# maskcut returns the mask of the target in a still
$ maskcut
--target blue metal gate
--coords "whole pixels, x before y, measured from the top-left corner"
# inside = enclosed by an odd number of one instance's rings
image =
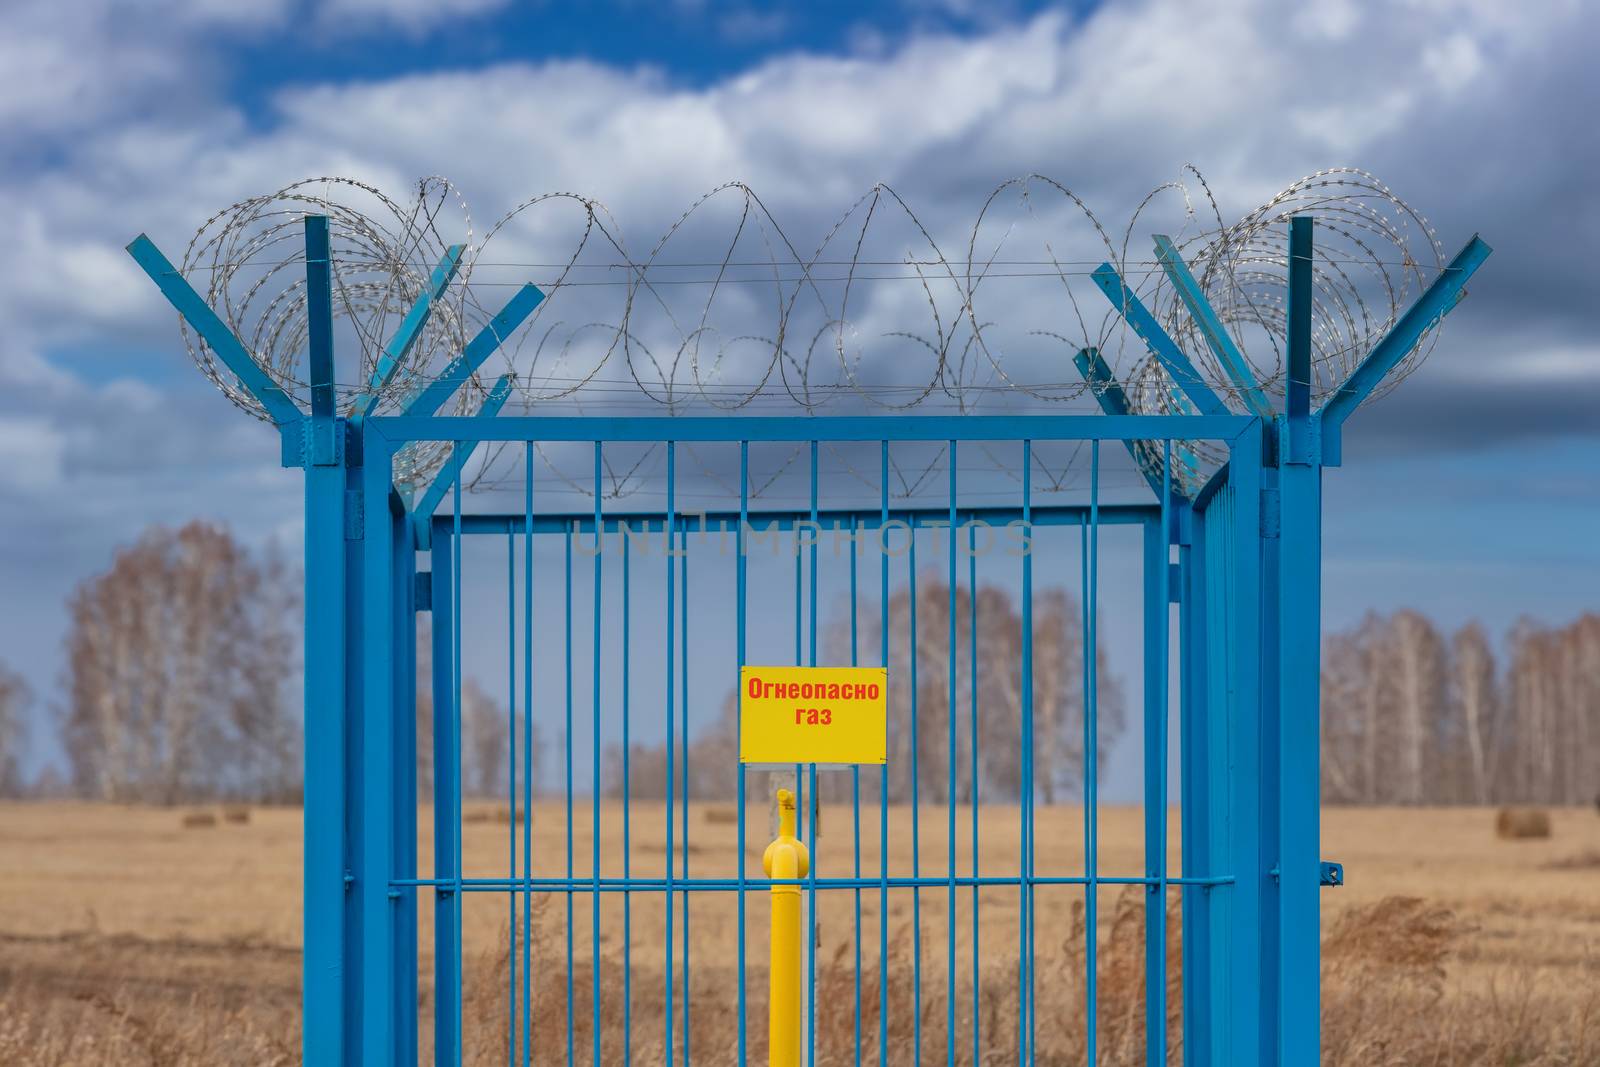
[[[910,867],[892,863],[889,769],[846,773],[851,834],[817,839],[809,817],[801,822],[814,861],[805,879],[814,927],[822,900],[849,902],[844,957],[853,1004],[820,1007],[852,1022],[842,1058],[865,1063],[976,1062],[1049,1062],[1064,1021],[1040,1005],[1040,947],[1060,932],[1038,928],[1040,894],[1070,890],[1084,900],[1082,1047],[1090,1063],[1108,1061],[1097,1037],[1101,891],[1143,892],[1143,1060],[1226,1065],[1314,1062],[1318,1051],[1319,890],[1342,876],[1319,856],[1318,713],[1320,470],[1337,459],[1341,422],[1452,305],[1487,249],[1475,238],[1321,411],[1310,411],[1310,220],[1297,218],[1291,234],[1288,378],[1283,414],[1231,412],[1111,273],[1118,302],[1196,414],[1132,415],[1107,367],[1091,349],[1077,357],[1104,415],[644,418],[495,417],[511,383],[503,378],[476,417],[433,415],[539,299],[530,285],[401,416],[333,411],[326,222],[307,221],[312,413],[304,416],[144,237],[129,250],[283,429],[285,462],[306,469],[305,1055],[307,1063],[415,1063],[430,1044],[437,1064],[460,1063],[465,1042],[463,913],[469,899],[503,899],[508,943],[502,1059],[518,1063],[737,1062],[760,1058],[759,953],[745,936],[769,882],[747,862],[750,782],[745,767],[726,768],[737,843],[729,863],[691,865],[688,760],[689,705],[732,689],[748,654],[752,607],[793,595],[795,662],[818,663],[818,575],[848,585],[850,662],[890,661],[890,586],[912,590],[910,676],[888,684],[910,686]],[[1036,550],[978,560],[978,531],[1013,523],[1045,540],[1075,531],[1083,621],[1083,865],[1070,870],[1038,839],[1033,692],[1034,568],[1055,563]],[[1140,539],[1143,664],[1143,868],[1101,869],[1096,703],[1102,536],[1132,529]],[[465,597],[465,547],[478,538],[504,543],[508,714],[521,717],[507,765],[506,865],[494,871],[464,869],[461,777],[463,618],[481,610]],[[1019,783],[1014,868],[981,868],[977,677],[980,665],[973,623],[960,650],[957,595],[1004,571],[1021,596]],[[533,721],[546,701],[534,684],[554,657],[564,734],[559,870],[535,872]],[[946,678],[918,685],[917,546],[939,545],[948,596]],[[605,450],[644,444],[665,452],[664,504],[624,513],[601,506]],[[787,442],[808,459],[808,500],[789,509],[751,508],[750,449]],[[520,507],[463,511],[462,469],[482,442],[521,452]],[[925,442],[946,449],[947,499],[933,508],[896,504],[888,495],[890,455]],[[678,458],[694,446],[738,449],[738,489],[691,513],[679,494]],[[621,698],[622,848],[608,862],[602,852],[602,692]],[[641,827],[629,789],[630,724],[664,734],[667,771],[653,827]],[[1068,442],[1088,452],[1084,499],[1043,505],[1032,498],[1035,450]],[[896,899],[911,904],[910,1044],[891,1043],[889,915]],[[535,484],[536,449],[592,449],[593,507],[562,507],[560,487]],[[431,614],[432,797],[417,797],[417,613]],[[826,447],[878,464],[878,499],[837,506],[818,459]],[[452,457],[428,491],[408,500],[393,487],[393,458],[414,442],[448,443]],[[691,599],[731,577],[732,596],[712,612],[733,654],[706,661],[689,638]],[[1013,491],[983,504],[958,476],[963,447],[1010,457]],[[943,805],[917,799],[917,729],[945,731],[948,783]],[[752,584],[750,538],[794,531],[793,578]],[[638,952],[660,953],[661,1033],[644,1035],[634,1017]],[[1151,502],[1102,501],[1102,449],[1130,452]],[[732,960],[690,938],[691,900],[736,914]],[[533,974],[538,900],[563,911],[556,967]],[[589,869],[577,861],[576,738],[589,741]],[[649,700],[629,702],[630,656],[649,643],[662,663],[662,683]],[[1220,450],[1225,463],[1192,494],[1173,482],[1196,445]],[[1169,895],[1180,903],[1181,1004],[1167,1004]],[[985,953],[1001,957],[1016,1016],[995,1022],[984,1012],[984,990],[1001,981]],[[695,1019],[733,1012],[734,1048],[691,1041]],[[982,921],[1002,909],[1016,915],[1016,943],[980,949]],[[710,955],[735,981],[697,997],[691,958]],[[857,614],[876,584],[881,647],[860,648]],[[419,993],[419,918],[432,912],[432,995]],[[916,695],[943,681],[946,721],[917,723]],[[818,960],[807,972],[808,1063],[817,1059]],[[558,987],[565,1018],[534,1019],[534,984]],[[849,560],[822,559],[815,530],[848,531]],[[418,864],[419,800],[431,801],[433,861]],[[574,650],[587,642],[590,701],[574,703]],[[640,951],[633,926],[648,911],[661,917],[665,937]],[[732,550],[709,565],[688,544],[731,533]],[[536,622],[551,617],[565,635],[561,653],[535,644]],[[1181,866],[1169,870],[1169,806],[1181,812]],[[924,855],[922,822],[943,823],[944,859]],[[970,990],[958,985],[958,927],[969,928]],[[1169,797],[1167,737],[1175,715],[1180,785]],[[972,762],[970,804],[957,804],[958,755]],[[823,783],[815,766],[793,769],[802,794],[815,797]],[[601,943],[622,937],[620,972],[601,966]],[[629,533],[655,537],[665,552],[641,560]],[[636,836],[660,834],[646,874]],[[657,569],[648,596],[631,591],[646,564]],[[588,927],[588,991],[575,947]],[[972,697],[958,692],[960,655],[967,655]],[[599,550],[608,533],[624,546],[615,560]]]

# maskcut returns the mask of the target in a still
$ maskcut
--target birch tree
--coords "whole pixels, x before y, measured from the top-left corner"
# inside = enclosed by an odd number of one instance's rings
[[[21,758],[27,735],[25,715],[31,702],[31,693],[25,679],[0,662],[0,797],[15,797],[23,792],[24,782],[21,770]]]
[[[132,545],[117,552],[110,569],[81,583],[70,599],[62,738],[77,791],[100,799],[170,804],[201,797],[235,796],[287,800],[299,787],[299,730],[287,696],[295,688],[298,582],[271,552],[256,557],[222,528],[196,521],[176,531],[154,527]]]

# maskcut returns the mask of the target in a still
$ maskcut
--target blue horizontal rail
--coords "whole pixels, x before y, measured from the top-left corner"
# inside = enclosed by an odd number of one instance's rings
[[[855,535],[904,524],[919,529],[943,529],[949,525],[948,508],[894,510],[883,520],[876,514],[854,511],[820,511],[814,521],[808,510],[786,511],[752,511],[744,516],[732,511],[683,512],[691,534],[699,537],[703,522],[707,537],[725,528],[732,535],[743,520],[753,532],[764,534],[774,529],[786,531],[815,522],[821,525],[824,545],[856,519]],[[527,516],[513,513],[470,513],[461,515],[461,532],[468,535],[522,533],[528,528]],[[534,533],[592,533],[596,524],[592,513],[544,513],[533,516]],[[1088,521],[1089,507],[1075,505],[1033,506],[1030,520],[1034,526],[1082,526]],[[617,532],[626,524],[630,533],[660,533],[666,521],[660,512],[643,513],[611,513],[601,519],[604,532]],[[1100,507],[1100,525],[1135,525],[1159,520],[1160,508],[1155,505],[1104,505]],[[957,527],[983,522],[996,528],[1024,518],[1021,508],[989,507],[959,509],[956,522]],[[451,533],[453,519],[450,515],[434,516],[435,533]],[[746,546],[751,555],[762,550],[762,545]]]
[[[908,889],[947,888],[953,881],[947,876],[920,876],[879,878],[853,877],[778,879],[748,877],[741,882],[738,878],[686,878],[679,876],[669,880],[665,878],[603,878],[596,880],[590,877],[521,879],[490,878],[436,879],[391,879],[389,885],[398,888],[450,887],[461,891],[565,893],[619,892],[747,891],[789,885],[829,890],[850,890],[881,887]],[[954,884],[959,887],[1015,887],[1023,885],[1060,886],[1102,885],[1187,886],[1207,887],[1233,884],[1233,876],[1182,877],[1108,876],[1098,874],[1092,879],[1085,876],[956,876]]]
[[[1070,414],[1001,416],[947,415],[777,417],[773,416],[534,417],[520,416],[483,419],[466,416],[382,416],[368,420],[368,427],[395,442],[470,440],[562,442],[677,442],[928,441],[1060,441],[1169,439],[1231,441],[1258,422],[1254,416],[1227,414],[1199,415],[1139,415]]]

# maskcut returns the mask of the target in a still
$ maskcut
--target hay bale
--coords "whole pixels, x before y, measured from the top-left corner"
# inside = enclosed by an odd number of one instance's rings
[[[217,826],[217,818],[215,814],[209,811],[191,811],[184,814],[182,818],[182,825],[184,829],[199,828],[208,828]]]
[[[248,824],[251,816],[249,806],[241,804],[229,804],[223,806],[222,811],[223,818],[227,823],[239,825]]]
[[[1551,837],[1551,822],[1547,812],[1538,808],[1522,808],[1504,807],[1497,812],[1495,828],[1497,837],[1507,840],[1543,839]]]

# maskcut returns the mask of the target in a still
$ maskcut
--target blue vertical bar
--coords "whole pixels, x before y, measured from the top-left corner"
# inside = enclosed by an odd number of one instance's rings
[[[746,766],[741,759],[737,771],[737,875],[739,884],[737,905],[738,1027],[738,1065],[744,1067],[748,1053],[747,966],[746,924],[747,908],[746,887],[746,828],[747,788]],[[742,670],[747,660],[747,566],[745,536],[749,520],[749,441],[740,441],[740,483],[739,526],[736,532],[736,633],[738,678],[742,678]]]
[[[414,882],[418,875],[417,686],[416,556],[410,519],[402,506],[391,510],[390,521],[393,559],[395,654],[392,668],[394,673],[396,749],[395,753],[396,877]],[[415,1064],[419,1055],[418,1020],[418,889],[410,888],[400,891],[397,990],[399,1028],[397,1036],[397,1057],[402,1063]]]
[[[463,586],[462,487],[461,473],[466,457],[461,442],[456,442],[451,453],[455,463],[452,484],[451,554],[452,578],[451,632],[449,636],[450,692],[448,731],[450,735],[451,809],[456,825],[453,831],[453,854],[450,859],[454,882],[452,887],[455,904],[453,910],[454,978],[452,1010],[455,1018],[455,1042],[451,1054],[458,1065],[462,1058],[461,998],[462,902],[461,884],[463,865],[460,823],[462,807],[461,753],[462,655],[462,590]]]
[[[1230,729],[1230,821],[1233,874],[1230,915],[1230,989],[1227,998],[1231,1013],[1229,1063],[1248,1067],[1273,1062],[1276,1038],[1262,1009],[1265,992],[1263,921],[1268,878],[1263,847],[1262,779],[1265,771],[1261,741],[1263,727],[1262,686],[1262,547],[1261,530],[1262,445],[1260,433],[1247,431],[1233,441],[1228,472],[1232,482],[1231,575],[1226,575],[1230,600],[1229,647],[1221,651],[1229,659]]]
[[[1188,543],[1179,547],[1180,603],[1179,609],[1181,818],[1180,827],[1183,877],[1209,877],[1216,874],[1212,844],[1212,783],[1223,780],[1211,768],[1207,718],[1208,680],[1205,523],[1203,512],[1193,512],[1180,503],[1179,528],[1188,530]],[[1183,1064],[1187,1067],[1211,1067],[1213,1043],[1224,1027],[1217,1025],[1214,936],[1214,888],[1186,885],[1182,888]]]
[[[364,433],[362,476],[363,518],[360,632],[361,736],[357,751],[361,774],[360,847],[354,887],[360,910],[361,970],[360,1061],[367,1064],[389,1064],[397,1062],[398,943],[400,918],[399,895],[389,884],[396,875],[395,827],[393,823],[395,732],[395,698],[392,667],[393,637],[392,535],[390,526],[391,458],[388,443],[376,433]]]
[[[969,640],[970,776],[969,797],[971,820],[972,920],[972,985],[973,1065],[981,1063],[981,1001],[980,894],[978,880],[980,876],[978,815],[980,800],[978,713],[979,663],[977,651],[978,605],[976,522],[968,523],[968,612]]]
[[[957,637],[957,556],[958,552],[957,483],[958,446],[955,439],[948,440],[949,455],[948,546],[948,597],[947,760],[947,970],[946,1038],[947,1065],[954,1067],[956,1044],[956,849],[957,737],[956,719],[958,646]]]
[[[1291,218],[1287,398],[1283,431],[1287,446],[1280,444],[1279,608],[1277,618],[1280,805],[1278,848],[1280,873],[1280,963],[1278,1003],[1282,1016],[1279,1059],[1288,1063],[1320,1055],[1320,796],[1319,701],[1321,466],[1311,440],[1310,391],[1313,227],[1309,216]]]
[[[522,1064],[527,1067],[531,1064],[532,1021],[532,908],[532,848],[534,754],[533,745],[533,576],[533,479],[534,453],[533,442],[525,442],[524,559],[524,718],[523,741],[524,794],[522,916],[523,930]]]
[[[1018,672],[1021,676],[1022,708],[1021,735],[1016,740],[1022,756],[1022,772],[1016,799],[1018,843],[1016,866],[1016,888],[1018,892],[1016,933],[1016,1061],[1025,1065],[1031,1053],[1027,1018],[1029,979],[1029,945],[1034,944],[1034,933],[1029,929],[1027,900],[1031,886],[1027,874],[1027,833],[1029,829],[1029,799],[1034,789],[1034,649],[1034,559],[1030,552],[1022,557],[1022,649]],[[1034,517],[1034,444],[1022,441],[1022,524],[1025,530]]]
[[[565,816],[565,864],[566,1008],[566,1052],[569,1067],[575,1062],[574,915],[574,831],[573,706],[573,650],[572,627],[573,587],[573,545],[574,529],[569,525],[564,538],[564,680]]]
[[[622,558],[621,661],[621,694],[623,834],[623,876],[625,883],[631,883],[631,784],[630,761],[631,739],[630,704],[630,600],[631,545],[626,535],[619,534]],[[624,1023],[623,1030],[624,1064],[631,1064],[632,1033],[631,1018],[632,997],[631,952],[631,889],[625,888],[623,894],[623,983]]]
[[[455,862],[459,853],[460,813],[456,803],[459,766],[456,729],[456,685],[454,667],[455,595],[455,554],[460,540],[435,526],[432,538],[431,598],[434,849],[435,906],[434,910],[435,1062],[440,1067],[459,1067],[461,1060],[461,971],[459,869]]]
[[[689,606],[690,592],[688,568],[689,523],[686,516],[681,523],[680,581],[681,585],[680,606],[681,635],[680,640],[680,716],[682,739],[681,798],[680,823],[682,835],[681,850],[681,871],[686,887],[690,876],[689,865],[690,736],[689,731]],[[690,979],[690,947],[689,910],[691,891],[686,888],[682,896],[683,1058],[685,1067],[691,1063],[691,1041],[690,1018],[692,1001]]]
[[[508,530],[506,535],[507,655],[507,735],[508,859],[507,884],[514,887],[517,873],[517,843],[516,710],[516,548],[514,532]],[[507,1064],[516,1062],[518,1007],[517,1002],[519,962],[518,955],[517,900],[514,888],[507,896],[508,919],[507,1022]]]
[[[912,899],[913,911],[912,933],[913,961],[913,1062],[920,1065],[922,1046],[922,1001],[921,990],[922,938],[920,868],[920,833],[918,713],[918,648],[917,623],[916,548],[914,525],[908,532],[908,586],[909,616],[908,635],[910,710],[909,736],[911,756],[909,762],[911,821]]]
[[[1169,610],[1170,526],[1169,512],[1171,441],[1164,441],[1160,510],[1157,516],[1144,524],[1144,742],[1145,876],[1153,880],[1146,888],[1146,1056],[1151,1062],[1166,1063],[1166,966],[1167,790],[1168,768],[1168,662],[1167,631]]]
[[[1097,666],[1099,478],[1099,440],[1091,441],[1091,484],[1087,563],[1088,573],[1085,601],[1086,616],[1083,659],[1086,683],[1084,752],[1085,756],[1086,907],[1087,1037],[1088,1060],[1093,1065],[1097,1058],[1098,983],[1097,979],[1098,857],[1098,690]]]
[[[664,715],[666,734],[665,836],[664,979],[664,1062],[669,1067],[673,1064],[675,1037],[674,989],[676,978],[674,963],[674,902],[675,766],[674,679],[676,570],[673,565],[676,523],[675,512],[675,444],[669,440],[666,444],[667,478],[666,510],[663,519],[663,540],[666,562],[666,598]]]
[[[1022,779],[1019,800],[1020,831],[1019,880],[1019,1063],[1032,1064],[1034,1056],[1033,989],[1034,894],[1032,854],[1035,732],[1033,697],[1033,586],[1032,540],[1022,559],[1022,635],[1020,673],[1022,712]],[[1022,505],[1024,529],[1031,535],[1031,439],[1022,441]]]
[[[1228,641],[1237,639],[1236,555],[1239,547],[1236,513],[1244,477],[1229,466],[1227,481],[1206,505],[1196,544],[1204,587],[1202,603],[1207,614],[1201,648],[1206,660],[1204,673],[1206,713],[1200,724],[1205,746],[1205,772],[1208,786],[1202,799],[1209,833],[1206,842],[1212,871],[1236,876],[1238,828],[1234,810],[1248,798],[1243,790],[1256,788],[1257,766],[1248,759],[1242,771],[1236,769],[1240,746],[1234,735],[1240,732],[1234,694],[1237,654]],[[1235,916],[1240,912],[1239,899],[1252,893],[1253,879],[1246,874],[1243,894],[1235,883],[1208,893],[1205,903],[1209,918],[1210,966],[1207,976],[1211,1030],[1208,1063],[1229,1066],[1235,1058]],[[1230,776],[1242,772],[1252,776],[1239,787],[1230,785]],[[1256,721],[1250,717],[1248,734],[1252,745],[1258,745]],[[1249,495],[1259,492],[1259,480],[1249,483]]]
[[[807,965],[807,1067],[815,1067],[816,1053],[816,960],[818,896],[816,890],[820,852],[816,822],[814,818],[808,870],[808,937],[806,957]],[[818,441],[812,440],[810,444],[810,516],[812,540],[810,551],[808,616],[809,626],[809,666],[817,666],[818,542]],[[809,788],[813,809],[820,817],[820,802],[816,763],[808,766]]]
[[[853,861],[852,874],[857,883],[853,890],[854,902],[854,962],[853,979],[854,1007],[853,1046],[854,1062],[858,1067],[862,1061],[862,966],[861,933],[862,923],[860,785],[860,769],[858,765],[851,766],[852,824]],[[859,666],[858,583],[858,553],[857,537],[859,533],[858,516],[852,514],[849,578],[850,614],[849,618],[850,660],[852,666]]]
[[[603,443],[597,440],[594,444],[594,533],[592,629],[592,717],[591,856],[592,1018],[593,1063],[602,1063],[601,986],[600,850],[601,846],[600,819],[602,789],[601,776],[601,666],[603,523],[602,508],[602,477]]]
[[[360,583],[359,569],[347,577],[345,519],[347,471],[342,463],[336,466],[307,466],[305,486],[305,747],[303,933],[303,1058],[308,1065],[329,1065],[352,1062],[345,1025],[349,998],[359,973],[346,952],[348,895],[344,879],[348,864],[346,842],[348,810],[346,776],[347,696],[347,589]],[[337,422],[335,430],[342,435],[345,425]]]
[[[880,768],[879,855],[879,908],[878,912],[879,942],[878,976],[879,980],[879,1066],[887,1066],[888,1002],[888,830],[889,788],[887,760]],[[880,515],[879,538],[880,573],[880,662],[887,669],[889,664],[890,644],[889,554],[887,545],[889,514],[889,442],[884,440],[880,442]]]
[[[800,550],[797,532],[796,539],[793,573],[794,583],[794,662],[797,667],[804,665],[803,644],[803,554]],[[797,836],[802,840],[806,839],[809,807],[807,799],[809,794],[805,783],[804,766],[797,762],[794,767],[797,810]],[[815,861],[814,854],[811,859],[814,867]]]

